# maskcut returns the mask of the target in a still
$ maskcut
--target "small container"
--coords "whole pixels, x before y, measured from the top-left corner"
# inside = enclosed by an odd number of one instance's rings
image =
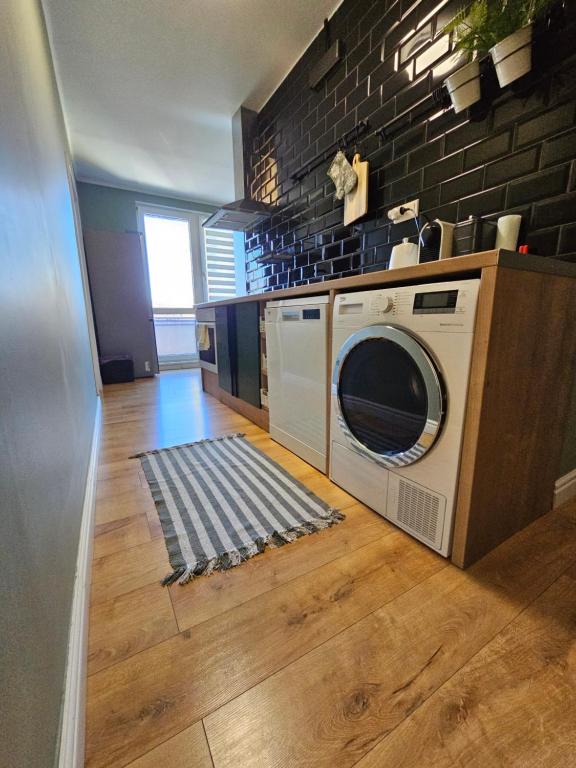
[[[480,75],[479,60],[474,60],[458,70],[447,78],[444,82],[450,96],[455,113],[457,114],[479,101],[481,97]]]
[[[502,88],[526,74],[532,69],[532,24],[528,24],[510,35],[495,45],[490,51],[500,86]]]
[[[404,238],[402,243],[393,247],[390,260],[389,269],[399,268],[411,266],[418,264],[419,249],[417,244],[410,242],[409,238]]]
[[[476,253],[482,250],[482,218],[475,216],[470,216],[468,220],[457,223],[454,228],[453,249],[453,256],[459,256]]]
[[[495,247],[512,251],[516,250],[522,219],[522,215],[512,214],[499,217],[497,221],[497,227]]]

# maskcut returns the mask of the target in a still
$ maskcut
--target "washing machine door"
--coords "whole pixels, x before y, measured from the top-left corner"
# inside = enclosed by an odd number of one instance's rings
[[[440,432],[445,408],[445,394],[441,377],[433,360],[422,344],[411,334],[397,327],[386,325],[376,325],[361,329],[348,338],[342,347],[335,363],[332,385],[340,425],[351,447],[386,466],[399,467],[414,463],[431,449]]]

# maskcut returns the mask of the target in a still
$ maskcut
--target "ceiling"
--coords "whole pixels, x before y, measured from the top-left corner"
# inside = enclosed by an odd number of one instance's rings
[[[231,117],[240,105],[259,110],[322,27],[324,17],[332,15],[340,0],[131,0],[43,0],[77,178],[212,203],[228,202],[234,198]]]

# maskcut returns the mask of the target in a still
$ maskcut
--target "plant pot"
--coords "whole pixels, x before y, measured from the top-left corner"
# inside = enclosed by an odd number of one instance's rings
[[[532,65],[532,23],[518,30],[495,45],[490,51],[497,75],[500,87],[506,86],[529,72]]]
[[[476,60],[467,64],[448,77],[444,82],[450,96],[455,113],[459,113],[480,100],[481,96],[479,62]]]

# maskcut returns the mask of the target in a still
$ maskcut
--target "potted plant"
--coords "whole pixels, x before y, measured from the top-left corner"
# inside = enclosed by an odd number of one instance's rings
[[[534,21],[545,13],[556,0],[505,0],[501,2],[494,0],[475,0],[468,9],[463,9],[444,30],[448,32],[455,31],[456,49],[475,57],[476,67],[480,58],[489,53],[494,63],[500,87],[504,87],[527,73],[531,70],[532,26]],[[472,70],[469,65],[467,77],[461,77],[461,87],[469,84]],[[457,86],[447,78],[446,85],[449,92],[457,94]],[[462,70],[458,70],[451,78],[458,76]],[[476,100],[480,99],[478,82],[478,96]]]
[[[455,113],[459,113],[481,99],[479,60],[489,52],[491,38],[486,37],[486,25],[489,12],[487,0],[475,0],[469,8],[462,8],[451,22],[444,28],[443,33],[454,33],[455,50],[464,53],[469,62],[449,76],[444,82],[450,96]]]

